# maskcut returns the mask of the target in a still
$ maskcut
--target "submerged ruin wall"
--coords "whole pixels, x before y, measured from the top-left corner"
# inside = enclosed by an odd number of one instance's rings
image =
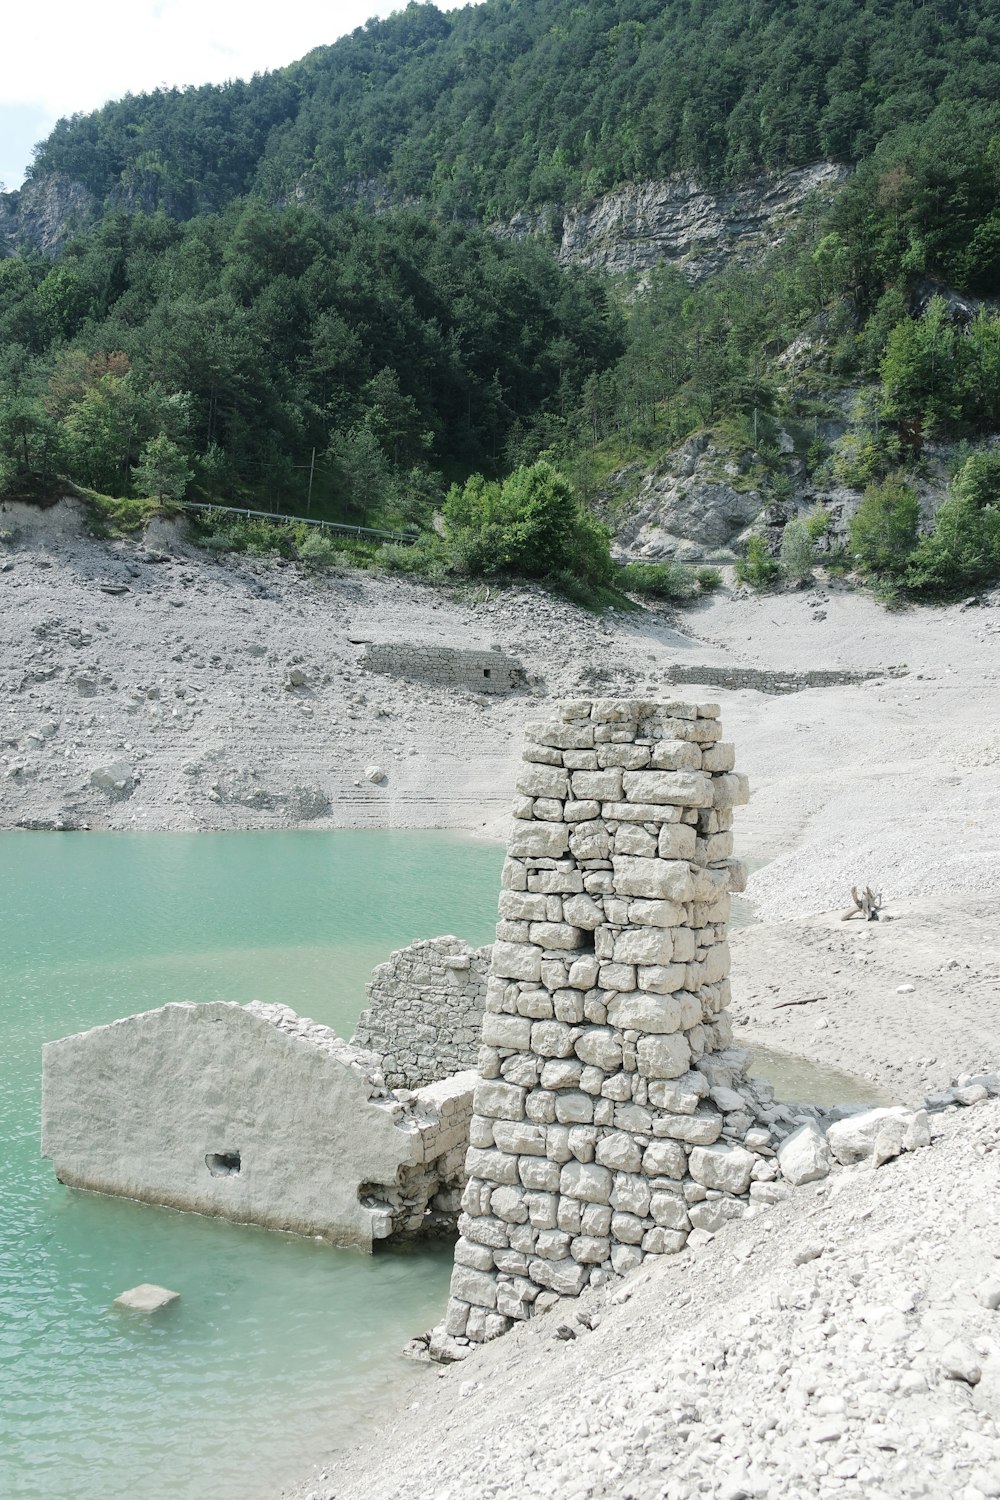
[[[717,705],[600,700],[566,703],[555,721],[528,727],[488,987],[462,1213],[447,1315],[437,1343],[486,1341],[551,1301],[638,1265],[646,1255],[679,1251],[694,1231],[711,1232],[741,1207],[758,1157],[742,1141],[752,1123],[732,1085],[745,1055],[724,1054],[730,1041],[727,925],[730,892],[743,887],[743,869],[732,857],[732,807],[748,800],[746,779],[734,773],[734,747],[723,743]]]
[[[463,1179],[475,1074],[466,1071],[420,1090],[396,1094],[384,1084],[379,1058],[347,1043],[330,1029],[277,1004],[175,1003],[47,1044],[43,1049],[42,1154],[52,1160],[58,1179],[70,1186],[325,1238],[333,1243],[369,1251],[376,1241],[400,1234],[417,1235],[453,1226]]]
[[[368,1006],[359,1019],[353,1038],[355,1044],[381,1056],[383,1074],[389,1088],[420,1088],[458,1070],[475,1068],[477,1064],[490,958],[490,948],[475,949],[452,935],[418,941],[392,954],[389,960],[375,968],[367,988]]]

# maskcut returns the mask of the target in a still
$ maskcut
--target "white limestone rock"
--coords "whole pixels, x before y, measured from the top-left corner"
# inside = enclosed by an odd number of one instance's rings
[[[915,1112],[903,1106],[891,1106],[866,1110],[831,1124],[827,1131],[827,1141],[834,1158],[843,1165],[853,1165],[871,1157],[878,1141],[881,1160],[887,1160],[907,1149],[914,1149],[923,1144],[929,1144],[929,1126],[925,1129],[926,1118],[923,1111]],[[905,1143],[908,1135],[914,1146],[907,1148]],[[924,1115],[922,1122],[918,1115]]]
[[[181,1294],[155,1284],[144,1283],[125,1291],[114,1299],[114,1305],[133,1311],[146,1312],[154,1312],[178,1300]]]
[[[755,1158],[753,1153],[740,1146],[731,1146],[719,1143],[708,1146],[695,1146],[689,1155],[689,1171],[692,1178],[706,1187],[740,1196],[748,1191]]]
[[[825,1135],[814,1122],[808,1122],[793,1133],[778,1148],[777,1156],[782,1175],[795,1187],[828,1177],[831,1167],[831,1150]]]

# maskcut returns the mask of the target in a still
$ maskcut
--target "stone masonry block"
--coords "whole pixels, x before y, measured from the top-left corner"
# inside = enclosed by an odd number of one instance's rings
[[[713,806],[713,779],[701,771],[687,770],[673,771],[640,771],[623,773],[623,785],[626,801],[676,805],[684,807],[698,807]]]
[[[684,1033],[678,1032],[668,1036],[642,1036],[637,1044],[638,1070],[641,1076],[648,1078],[673,1078],[681,1076],[688,1070],[691,1060],[691,1048]]]
[[[650,767],[657,770],[711,769],[704,767],[703,754],[697,745],[685,740],[661,740],[652,747],[649,763]]]
[[[584,934],[581,929],[568,923],[540,922],[529,925],[529,938],[531,942],[545,949],[570,950],[581,948],[584,941]]]
[[[705,771],[712,773],[725,773],[733,771],[735,766],[735,749],[734,744],[719,742],[712,745],[706,745],[701,751],[702,767]]]
[[[493,1128],[494,1139],[497,1146],[502,1152],[514,1155],[533,1155],[542,1157],[546,1155],[546,1138],[545,1127],[536,1123],[522,1122],[515,1120],[497,1118]]]
[[[583,1202],[608,1204],[613,1184],[613,1174],[608,1168],[592,1163],[584,1163],[577,1161],[570,1161],[563,1167],[560,1180],[560,1191],[565,1196]]]
[[[474,1113],[490,1118],[516,1122],[522,1120],[524,1115],[524,1101],[526,1092],[525,1088],[496,1081],[482,1080],[476,1086],[474,1098]]]
[[[482,1032],[482,1039],[485,1045],[500,1048],[511,1048],[526,1051],[530,1046],[532,1020],[526,1017],[487,1013],[483,1015]]]
[[[569,831],[564,823],[526,822],[518,821],[513,828],[508,847],[510,855],[524,857],[557,857],[566,852],[569,846]]]
[[[539,980],[541,975],[542,949],[529,944],[515,944],[498,941],[493,947],[492,958],[492,971],[495,976],[523,980]]]
[[[492,1274],[457,1265],[453,1271],[451,1285],[451,1295],[475,1306],[495,1308],[497,1299],[497,1280]]]
[[[525,738],[531,743],[545,745],[561,749],[592,749],[594,745],[594,728],[590,723],[578,722],[574,723],[540,723],[527,724],[524,730]]]
[[[574,797],[580,799],[592,799],[600,801],[620,801],[623,795],[622,771],[616,767],[603,770],[593,771],[576,771],[572,773],[572,788]]]
[[[726,1192],[739,1196],[748,1190],[752,1171],[756,1158],[753,1153],[742,1147],[719,1143],[708,1146],[695,1146],[690,1153],[689,1170],[692,1177],[706,1187]]]
[[[540,797],[565,800],[569,792],[569,774],[564,768],[524,764],[516,782],[516,790],[527,797],[536,798]]]
[[[576,896],[570,896],[563,901],[563,911],[566,921],[581,929],[593,931],[605,921],[602,909],[592,897],[584,893]]]
[[[665,965],[670,963],[673,952],[673,941],[669,929],[650,927],[625,929],[615,940],[612,960],[617,964]]]
[[[723,809],[746,804],[749,800],[749,784],[746,776],[738,773],[729,773],[712,778],[713,800],[714,807]]]
[[[691,901],[693,894],[693,881],[686,863],[627,856],[615,856],[612,861],[615,889],[619,895],[629,895],[681,903]]]
[[[680,1025],[681,1015],[680,1000],[674,995],[655,995],[636,991],[616,995],[607,1005],[609,1025],[621,1030],[630,1030],[663,1035],[678,1032]]]
[[[657,850],[660,858],[666,860],[693,860],[696,855],[696,836],[695,829],[686,823],[662,825],[659,832]]]

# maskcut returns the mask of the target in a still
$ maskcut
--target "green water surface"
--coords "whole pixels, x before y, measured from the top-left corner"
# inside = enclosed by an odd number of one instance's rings
[[[389,1387],[421,1376],[397,1354],[402,1341],[434,1320],[442,1305],[451,1259],[445,1248],[356,1255],[306,1240],[64,1189],[37,1152],[41,1043],[170,1000],[279,1000],[350,1035],[372,966],[412,939],[450,932],[476,943],[491,941],[502,849],[434,832],[345,832],[327,833],[0,835],[0,1498],[8,1500],[265,1500],[347,1437]],[[122,1313],[109,1305],[120,1291],[145,1280],[179,1290],[182,1300],[151,1319]]]

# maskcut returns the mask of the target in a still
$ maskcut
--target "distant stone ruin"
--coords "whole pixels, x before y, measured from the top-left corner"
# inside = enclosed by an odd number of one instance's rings
[[[708,1235],[741,1211],[752,1178],[776,1176],[768,1129],[754,1133],[753,1099],[736,1090],[747,1054],[730,1051],[728,920],[731,891],[744,888],[744,868],[732,858],[732,808],[748,799],[747,779],[734,773],[734,747],[723,743],[717,705],[587,699],[562,705],[558,720],[528,727],[488,988],[460,1229],[446,1320],[430,1347],[439,1358],[496,1336],[545,1305],[639,1265],[645,1257],[682,1250],[692,1234]]]
[[[477,1066],[490,956],[489,948],[476,950],[455,937],[446,936],[415,942],[375,968],[367,988],[369,1006],[360,1016],[353,1038],[354,1044],[382,1056],[381,1069],[388,1088],[416,1089],[451,1073]]]
[[[490,695],[506,694],[526,685],[526,673],[520,663],[498,650],[468,650],[432,644],[371,641],[364,643],[361,659],[362,666],[374,672]]]
[[[771,695],[786,695],[814,688],[857,685],[868,681],[907,676],[907,667],[896,665],[879,670],[817,669],[802,671],[768,669],[740,666],[719,667],[699,665],[685,666],[671,664],[666,670],[672,686],[687,684],[736,690],[748,689]]]
[[[461,1072],[416,1091],[387,1089],[378,1057],[343,1041],[335,1032],[280,1005],[172,1004],[48,1044],[43,1048],[42,1150],[65,1185],[325,1238],[334,1244],[371,1251],[375,1243],[395,1235],[419,1235],[453,1226],[463,1181],[474,1074]]]

